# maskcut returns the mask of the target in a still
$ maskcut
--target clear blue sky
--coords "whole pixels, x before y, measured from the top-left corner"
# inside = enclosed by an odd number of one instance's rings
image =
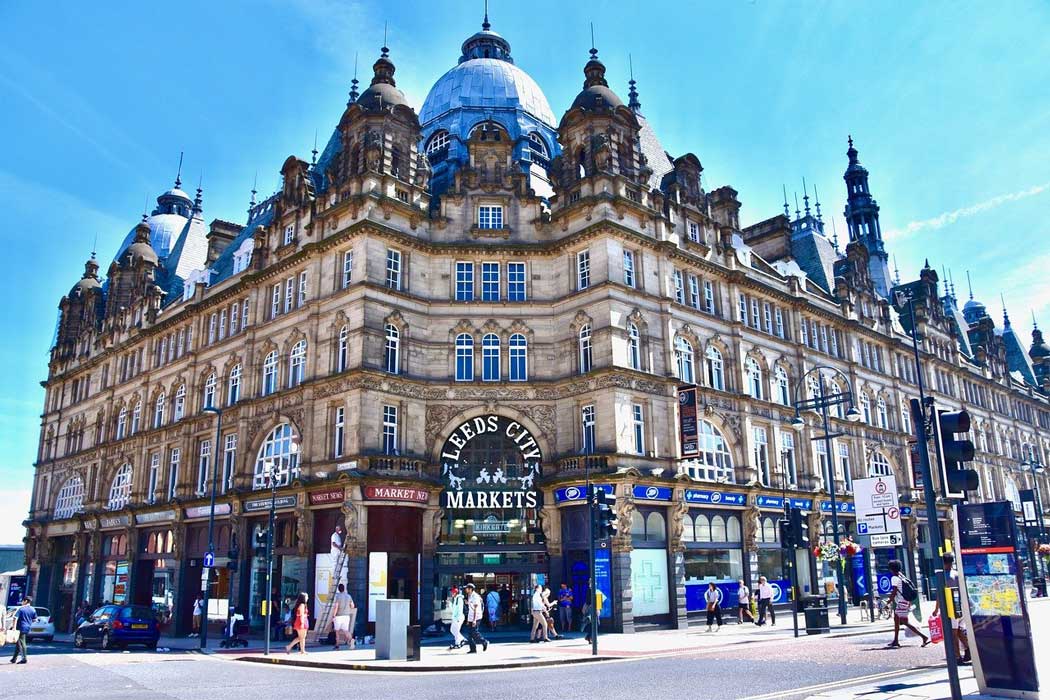
[[[632,54],[644,112],[670,152],[698,154],[708,189],[729,183],[740,192],[745,225],[780,212],[782,184],[800,192],[802,177],[818,187],[826,215],[834,212],[842,236],[846,134],[853,134],[882,210],[882,224],[905,278],[915,275],[924,257],[953,269],[961,294],[970,268],[977,293],[998,318],[1001,290],[1016,326],[1030,330],[1031,310],[1050,328],[1050,223],[1050,89],[1048,85],[1050,5],[1037,0],[998,7],[980,2],[567,2],[491,0],[492,27],[511,40],[515,61],[535,78],[560,116],[581,86],[591,20],[612,87],[626,97],[628,53]],[[103,270],[149,200],[172,184],[180,150],[186,152],[183,178],[189,191],[203,172],[205,217],[242,221],[254,174],[264,194],[276,188],[280,164],[292,152],[308,159],[316,131],[322,144],[342,114],[357,52],[365,85],[387,21],[397,81],[418,109],[430,85],[457,61],[460,44],[481,22],[481,1],[385,2],[265,2],[91,3],[6,0],[0,4],[0,209],[10,293],[0,315],[0,444],[0,541],[15,541],[32,478],[47,359],[59,299],[79,277],[96,235]]]

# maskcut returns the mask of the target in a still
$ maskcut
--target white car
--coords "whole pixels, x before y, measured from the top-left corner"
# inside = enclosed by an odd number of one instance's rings
[[[29,640],[35,639],[43,639],[47,641],[52,641],[55,634],[55,628],[51,618],[51,611],[47,608],[34,606],[37,618],[32,624],[30,632],[28,636]],[[13,617],[18,608],[16,607],[8,607],[8,614],[9,620]]]

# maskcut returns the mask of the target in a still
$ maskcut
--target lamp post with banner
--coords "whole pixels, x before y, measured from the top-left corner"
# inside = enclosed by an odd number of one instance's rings
[[[836,497],[836,482],[834,468],[833,438],[845,435],[841,432],[831,433],[829,411],[832,406],[849,405],[844,418],[850,422],[857,422],[862,418],[854,403],[853,395],[849,381],[845,374],[834,368],[826,366],[817,366],[804,373],[795,388],[794,395],[794,405],[796,416],[792,425],[797,429],[804,427],[805,422],[801,415],[802,411],[813,410],[820,414],[822,420],[823,436],[812,436],[810,440],[822,440],[825,446],[826,460],[826,482],[829,490],[833,532],[833,538],[836,548],[840,548],[840,538]],[[838,611],[841,625],[847,624],[846,590],[842,566],[835,566],[838,589]],[[816,396],[799,399],[799,390],[807,384],[810,377],[814,377],[816,382]],[[846,388],[842,391],[835,382],[833,391],[828,391],[828,381],[834,381],[836,377],[840,377]]]
[[[264,591],[265,620],[266,630],[264,655],[269,655],[270,651],[273,624],[272,609],[274,598],[272,589],[274,536],[277,488],[281,485],[282,477],[287,476],[289,482],[294,461],[297,457],[299,450],[298,438],[293,437],[289,447],[289,456],[281,455],[275,458],[268,458],[263,461],[271,491],[270,507],[268,517],[266,552],[266,581]]]
[[[214,529],[216,498],[216,488],[219,453],[219,445],[221,440],[222,410],[213,406],[206,406],[202,411],[215,414],[217,418],[214,449],[212,451],[210,477],[211,482],[209,518],[208,523],[208,548],[203,562],[201,582],[202,594],[202,621],[199,639],[199,648],[203,650],[207,648],[210,583],[211,570],[214,565]]]

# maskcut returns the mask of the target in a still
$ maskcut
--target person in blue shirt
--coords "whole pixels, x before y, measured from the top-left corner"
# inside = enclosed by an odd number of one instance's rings
[[[23,664],[27,663],[27,644],[28,636],[31,630],[32,624],[37,618],[35,610],[32,606],[30,597],[26,597],[15,613],[15,628],[20,633],[10,662],[15,664],[20,652],[22,660],[17,662]]]

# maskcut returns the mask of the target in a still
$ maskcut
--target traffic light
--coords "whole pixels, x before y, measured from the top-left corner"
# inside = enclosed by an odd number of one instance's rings
[[[948,498],[965,498],[968,491],[976,491],[979,486],[979,476],[975,470],[964,468],[964,463],[972,461],[975,455],[974,443],[965,437],[972,427],[968,411],[962,410],[956,412],[938,411],[935,425],[937,445],[941,470],[943,495]]]
[[[262,557],[266,557],[267,541],[267,528],[261,525],[257,525],[253,531],[253,548],[255,556]]]
[[[808,548],[810,543],[809,534],[809,524],[807,518],[804,517],[802,509],[794,506],[789,513],[789,525],[793,539],[792,544],[797,549]]]
[[[595,489],[593,496],[595,525],[594,530],[596,539],[603,539],[612,537],[617,534],[618,524],[614,509],[615,500],[614,496],[597,487],[591,487]]]
[[[789,549],[794,547],[794,533],[790,519],[778,519],[779,535],[779,539],[782,548]]]

